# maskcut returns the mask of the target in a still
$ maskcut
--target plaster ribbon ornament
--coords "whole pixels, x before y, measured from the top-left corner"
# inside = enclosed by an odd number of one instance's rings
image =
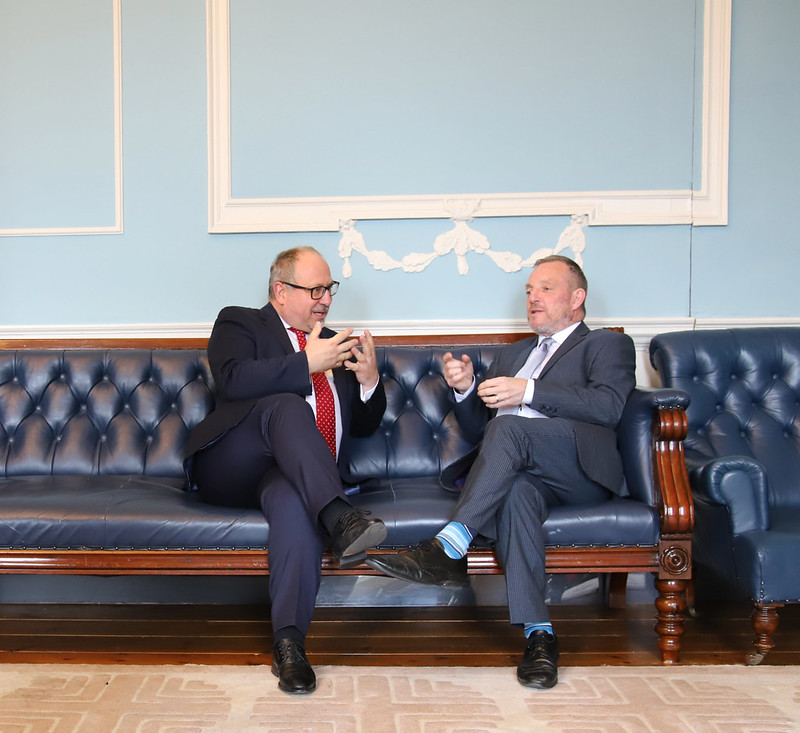
[[[570,250],[573,258],[579,265],[583,265],[582,256],[586,243],[584,231],[589,217],[585,214],[572,214],[570,223],[561,234],[554,248],[540,248],[527,257],[511,252],[494,252],[486,235],[469,226],[480,203],[476,200],[445,201],[445,206],[453,223],[453,228],[437,237],[434,242],[433,253],[409,253],[398,261],[385,251],[368,249],[363,236],[355,227],[357,222],[353,219],[341,220],[339,229],[341,233],[338,249],[339,256],[343,259],[342,277],[349,278],[352,274],[351,258],[354,252],[361,254],[375,270],[386,271],[400,268],[406,272],[421,272],[438,257],[443,257],[451,253],[456,254],[458,273],[465,276],[469,271],[466,254],[471,253],[487,255],[499,268],[508,273],[516,272],[525,267],[531,267],[539,258]]]

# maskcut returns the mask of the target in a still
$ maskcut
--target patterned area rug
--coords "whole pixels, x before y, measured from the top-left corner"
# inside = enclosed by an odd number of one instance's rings
[[[169,733],[271,731],[339,733],[475,733],[482,731],[592,733],[780,732],[800,730],[800,667],[619,667],[561,668],[559,686],[549,691],[530,691],[517,684],[512,669],[458,668],[318,667],[318,690],[310,696],[292,697],[279,691],[268,667],[37,665],[0,665],[0,731],[34,733]]]

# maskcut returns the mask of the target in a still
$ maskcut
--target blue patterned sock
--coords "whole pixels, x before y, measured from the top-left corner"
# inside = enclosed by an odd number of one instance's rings
[[[555,635],[554,634],[552,623],[548,622],[538,623],[529,622],[524,624],[524,633],[527,639],[529,638],[533,632],[539,630],[543,630],[547,632],[551,635]]]
[[[436,539],[438,539],[442,545],[447,556],[452,559],[459,559],[464,557],[467,553],[470,543],[473,538],[473,534],[468,527],[458,522],[450,522],[436,535]]]

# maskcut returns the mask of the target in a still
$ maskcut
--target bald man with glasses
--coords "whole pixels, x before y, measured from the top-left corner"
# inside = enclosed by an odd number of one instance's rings
[[[262,308],[226,307],[219,313],[208,343],[208,357],[215,385],[215,409],[191,432],[185,465],[189,485],[204,502],[225,506],[261,508],[270,525],[269,548],[271,612],[274,644],[272,668],[282,690],[295,694],[312,692],[317,680],[305,654],[305,639],[312,619],[319,585],[322,550],[329,546],[343,568],[354,566],[365,560],[366,550],[383,542],[387,532],[383,522],[351,507],[342,487],[347,479],[349,438],[370,435],[378,428],[387,403],[379,376],[373,339],[368,331],[356,339],[350,327],[337,334],[323,325],[338,285],[323,257],[314,248],[302,247],[279,253],[270,270],[269,303]]]

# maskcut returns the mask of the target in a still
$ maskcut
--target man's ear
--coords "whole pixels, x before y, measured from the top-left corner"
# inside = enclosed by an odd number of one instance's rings
[[[281,304],[285,303],[287,287],[281,282],[277,281],[273,287],[272,299],[276,302]]]
[[[579,310],[583,305],[585,301],[586,297],[586,292],[583,288],[578,288],[572,292],[572,304],[573,310]]]

